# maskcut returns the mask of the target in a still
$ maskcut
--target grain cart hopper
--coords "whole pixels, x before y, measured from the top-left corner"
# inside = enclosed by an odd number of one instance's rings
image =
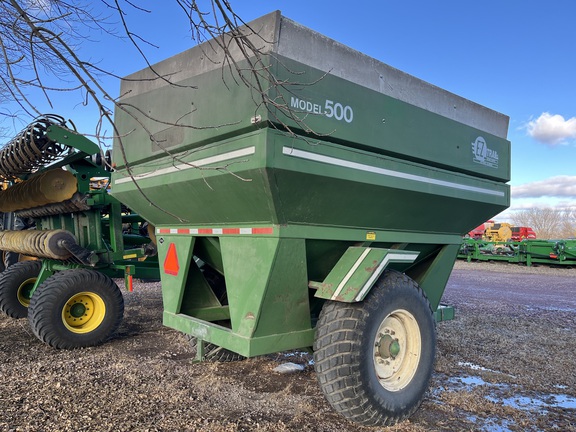
[[[99,344],[109,337],[117,328],[123,318],[123,297],[112,277],[123,277],[131,288],[132,275],[143,278],[158,278],[158,263],[154,259],[142,261],[150,249],[150,238],[136,233],[124,233],[144,222],[139,216],[130,212],[108,193],[109,172],[104,169],[99,147],[85,137],[71,130],[63,119],[57,116],[50,115],[37,119],[0,150],[0,176],[13,185],[0,192],[0,211],[21,219],[32,220],[36,229],[21,230],[7,229],[0,231],[0,250],[14,252],[40,259],[18,262],[4,270],[0,276],[0,309],[12,318],[28,317],[34,333],[41,340],[57,348],[74,348]]]
[[[121,84],[121,109],[115,118],[121,139],[115,141],[112,194],[156,226],[166,325],[206,342],[202,356],[219,347],[246,357],[313,346],[317,378],[331,406],[352,420],[366,424],[390,424],[415,412],[428,386],[435,354],[435,321],[451,318],[452,310],[439,304],[464,234],[509,206],[509,150],[507,117],[435,87],[352,50],[281,16],[277,11],[248,24],[246,35],[259,50],[257,58],[244,59],[232,41],[224,41],[239,69],[273,74],[267,85],[246,85],[226,66],[218,45],[208,42],[127,77]],[[170,77],[175,86],[157,77]],[[258,104],[264,94],[269,104]]]

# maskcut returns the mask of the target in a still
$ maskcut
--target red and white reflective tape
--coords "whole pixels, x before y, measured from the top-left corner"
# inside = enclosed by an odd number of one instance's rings
[[[169,234],[192,235],[269,235],[273,234],[273,227],[253,227],[249,228],[156,228],[156,235]]]

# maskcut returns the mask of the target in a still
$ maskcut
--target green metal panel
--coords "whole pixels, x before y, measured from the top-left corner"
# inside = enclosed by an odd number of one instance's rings
[[[180,309],[180,313],[209,321],[214,321],[230,319],[229,308],[221,304],[203,275],[201,271],[195,263],[191,262],[183,296]]]
[[[275,211],[270,198],[271,192],[265,167],[267,131],[258,131],[211,145],[192,153],[178,154],[181,163],[175,166],[171,155],[133,168],[139,186],[146,191],[146,199],[137,190],[131,178],[125,176],[125,171],[113,172],[114,182],[111,194],[131,208],[140,208],[139,214],[156,226],[173,223],[204,224],[216,221],[228,223],[249,222],[266,222],[272,219]],[[143,201],[157,203],[161,209],[149,205],[142,206]],[[220,168],[226,167],[233,175]]]
[[[411,162],[399,161],[395,159],[322,141],[313,146],[280,133],[272,132],[273,145],[269,151],[273,162],[278,204],[287,223],[321,224],[327,226],[352,226],[408,232],[431,232],[461,234],[470,225],[505,209],[509,204],[509,187],[501,183],[476,178]],[[458,208],[459,218],[454,218],[454,208]]]
[[[311,327],[309,314],[307,280],[305,263],[304,240],[249,237],[222,237],[220,241],[225,272],[232,328],[237,333],[245,337],[254,337],[305,330]]]
[[[418,256],[418,252],[402,250],[391,250],[368,247],[350,247],[343,255],[323,282],[317,285],[316,297],[345,302],[355,302],[362,301],[389,263],[394,262],[413,263]]]
[[[282,333],[265,336],[249,338],[233,334],[231,330],[206,321],[183,315],[179,315],[166,311],[163,313],[163,323],[167,326],[210,342],[245,356],[250,357],[289,350],[304,347],[312,347],[314,339],[314,331],[312,328],[300,331]]]
[[[140,163],[153,164],[169,152],[173,154],[183,151],[193,153],[196,148],[244,134],[260,127],[268,127],[267,121],[274,122],[281,130],[286,126],[299,133],[311,130],[324,140],[352,147],[500,181],[508,181],[510,177],[510,143],[505,139],[402,101],[280,55],[261,59],[274,74],[278,81],[292,83],[284,87],[269,87],[267,97],[286,107],[269,111],[254,105],[254,98],[260,98],[245,85],[222,85],[235,81],[227,69],[217,69],[184,79],[178,83],[180,87],[166,85],[149,89],[140,89],[127,94],[122,101],[127,104],[126,109],[117,111],[115,120],[123,137],[116,139],[116,147],[122,145],[128,161],[134,166]],[[120,152],[114,152],[114,162],[121,171],[126,164]],[[195,87],[191,100],[182,96],[182,87]],[[146,107],[146,117],[129,106]],[[191,123],[194,127],[165,126],[170,123],[182,124]],[[239,67],[248,67],[247,61],[239,61]],[[165,122],[153,121],[157,118]]]
[[[197,256],[207,263],[221,274],[224,272],[223,267],[220,244],[219,243],[219,239],[216,237],[202,237],[197,239],[194,252],[196,256]]]
[[[279,349],[292,349],[310,345],[312,331],[308,295],[304,239],[282,239],[270,235],[266,237],[257,235],[240,236],[234,235],[221,237],[220,242],[226,285],[228,305],[222,307],[205,282],[194,261],[192,254],[196,237],[187,234],[181,233],[160,234],[158,238],[159,253],[163,260],[161,264],[165,323],[203,339],[243,354],[275,352]],[[219,325],[206,322],[230,319],[230,329],[225,329]]]
[[[415,266],[407,271],[406,274],[416,281],[426,294],[433,310],[438,308],[443,292],[449,278],[460,247],[458,244],[449,244],[441,247],[439,251],[431,254]]]
[[[363,149],[483,177],[503,181],[510,181],[510,143],[506,140],[359,85],[281,56],[276,56],[272,61],[276,76],[281,81],[292,82],[298,73],[297,85],[291,85],[285,89],[281,88],[275,99],[285,101],[294,112],[285,115],[286,110],[275,110],[270,118],[297,130],[307,128],[322,135],[324,140],[342,143],[347,146]],[[295,114],[303,120],[300,124],[294,120]]]
[[[59,143],[64,144],[79,150],[84,154],[79,155],[79,157],[84,157],[87,155],[92,155],[100,153],[100,149],[98,145],[93,142],[86,137],[69,129],[64,128],[56,124],[51,124],[47,131],[47,136],[52,140]]]
[[[252,122],[252,118],[258,115],[265,117],[265,110],[262,106],[258,111],[254,104],[254,96],[247,86],[235,84],[228,68],[219,68],[210,72],[197,75],[180,81],[178,86],[168,85],[140,92],[133,91],[123,96],[124,109],[115,111],[115,123],[125,134],[121,132],[115,139],[115,148],[122,146],[128,161],[135,166],[140,163],[145,163],[152,167],[160,167],[154,162],[170,153],[176,153],[187,150],[192,157],[195,148],[231,138],[255,130],[259,127]],[[114,162],[121,171],[125,166],[124,156],[119,152],[113,152]],[[146,107],[146,116],[130,106],[139,107]],[[189,92],[189,97],[182,97],[186,87],[196,89]],[[247,61],[240,61],[237,66],[249,68]],[[155,121],[162,118],[163,122]]]
[[[148,165],[133,167],[140,187],[145,191],[147,198],[142,197],[131,180],[120,173],[114,175],[113,194],[156,226],[173,223],[202,224],[227,223],[266,223],[360,227],[408,232],[430,232],[460,234],[509,206],[509,187],[505,184],[398,160],[325,142],[313,146],[276,131],[265,129],[210,146],[182,159],[192,164],[199,160],[208,160],[219,154],[220,160],[211,165],[234,162],[229,168],[236,176],[216,170],[198,170],[190,166],[174,168],[172,157],[156,161],[156,170]],[[157,203],[165,212],[149,204],[148,200]],[[455,207],[459,212],[459,218],[452,217]],[[211,205],[197,205],[207,202]]]
[[[436,310],[434,314],[436,322],[440,322],[444,321],[453,320],[455,316],[455,312],[453,307],[448,305],[439,305],[438,309]]]
[[[193,258],[192,254],[195,238],[188,236],[177,237],[177,238],[158,241],[158,251],[160,259],[160,274],[163,288],[162,291],[164,310],[176,314],[180,312],[185,292],[186,283]],[[169,259],[173,259],[172,263],[167,262],[169,249],[173,256]]]

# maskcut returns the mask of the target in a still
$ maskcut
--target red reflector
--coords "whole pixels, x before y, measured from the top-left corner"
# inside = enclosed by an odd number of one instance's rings
[[[179,271],[178,257],[177,255],[176,248],[174,243],[170,243],[166,257],[164,263],[164,269],[165,273],[170,275],[177,276]]]
[[[558,257],[558,255],[550,253],[549,257],[552,259],[557,259]]]
[[[273,228],[271,227],[265,227],[263,228],[253,228],[252,231],[253,234],[273,234]]]
[[[240,234],[240,229],[238,228],[223,228],[222,233],[225,234]]]
[[[133,292],[133,276],[131,275],[129,275],[127,276],[128,280],[128,288],[129,292]]]

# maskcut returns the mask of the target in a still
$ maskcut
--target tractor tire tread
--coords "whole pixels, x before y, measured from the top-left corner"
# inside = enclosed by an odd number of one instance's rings
[[[314,345],[314,354],[315,368],[319,384],[328,402],[340,413],[349,419],[367,426],[390,426],[407,418],[415,412],[419,404],[411,410],[395,415],[387,415],[375,407],[366,391],[366,386],[359,372],[361,361],[360,357],[361,345],[357,334],[362,332],[366,321],[371,312],[386,296],[386,290],[372,289],[362,303],[352,303],[330,302],[325,303],[319,318]],[[386,285],[406,284],[414,289],[422,300],[426,302],[431,315],[432,310],[424,292],[414,281],[404,274],[394,271],[386,271]],[[392,407],[383,406],[388,412],[392,412]]]
[[[31,300],[29,311],[29,319],[34,335],[43,342],[57,349],[72,349],[99,345],[109,338],[109,336],[117,330],[123,320],[124,304],[122,294],[112,279],[99,272],[86,269],[73,269],[55,273],[40,285]],[[80,342],[64,335],[59,331],[54,320],[61,319],[58,310],[58,305],[62,299],[62,293],[75,286],[85,286],[89,290],[94,290],[95,285],[106,292],[111,296],[109,304],[117,306],[117,313],[112,316],[112,321],[107,323],[107,331],[100,331],[96,330],[90,333],[90,337]]]
[[[18,319],[27,317],[28,313],[28,309],[19,302],[17,296],[18,288],[22,282],[29,278],[38,276],[42,265],[42,261],[23,261],[10,266],[0,274],[0,310],[8,316],[12,318]]]

